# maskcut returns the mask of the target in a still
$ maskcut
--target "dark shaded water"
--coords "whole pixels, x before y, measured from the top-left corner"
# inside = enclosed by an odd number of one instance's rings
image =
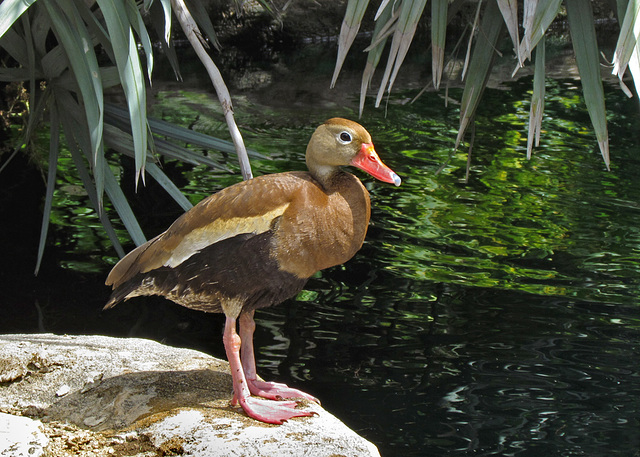
[[[458,122],[457,106],[445,108],[439,95],[430,94],[407,106],[403,95],[393,97],[384,111],[370,108],[361,122],[372,132],[378,153],[405,180],[399,189],[363,177],[372,193],[374,213],[366,245],[350,263],[318,274],[298,298],[259,313],[256,343],[261,376],[288,382],[319,397],[325,407],[378,446],[383,456],[443,456],[484,455],[553,456],[638,455],[640,444],[640,313],[637,296],[640,291],[640,129],[637,100],[628,100],[611,88],[609,101],[612,172],[605,171],[579,92],[572,81],[549,82],[543,141],[530,162],[525,159],[529,81],[513,83],[508,91],[488,91],[479,117],[470,180],[464,183],[466,152],[458,152],[440,175],[435,172],[450,155]],[[113,256],[92,213],[81,208],[85,199],[74,191],[74,179],[63,174],[47,262],[38,281],[30,277],[37,236],[37,192],[29,205],[15,205],[11,224],[3,224],[3,305],[0,311],[0,332],[45,331],[140,336],[223,355],[221,337],[222,317],[187,310],[160,299],[136,299],[103,314],[99,311],[109,292],[101,285]],[[302,168],[305,144],[318,122],[336,115],[357,118],[353,111],[326,100],[312,111],[264,105],[251,98],[236,100],[236,111],[248,145],[274,158],[253,164],[255,174]],[[224,136],[211,95],[195,92],[159,91],[155,114]],[[140,216],[149,237],[163,229],[180,213],[152,186],[138,195],[136,204],[152,209]],[[206,170],[167,165],[195,201],[240,177],[216,176]],[[23,247],[9,241],[20,235],[26,239]]]

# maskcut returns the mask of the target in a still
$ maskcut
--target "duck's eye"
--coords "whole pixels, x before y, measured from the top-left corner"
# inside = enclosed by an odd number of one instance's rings
[[[342,132],[341,132],[338,138],[341,143],[346,144],[350,143],[352,140],[352,136],[348,132],[344,131]]]

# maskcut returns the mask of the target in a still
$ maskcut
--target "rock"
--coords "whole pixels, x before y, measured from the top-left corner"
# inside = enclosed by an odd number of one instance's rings
[[[315,411],[316,416],[293,419],[280,426],[265,424],[247,417],[241,409],[230,406],[232,385],[227,363],[197,351],[168,347],[152,341],[137,339],[122,339],[98,336],[60,336],[49,334],[31,335],[0,335],[0,411],[6,414],[0,415],[0,456],[64,456],[113,455],[141,456],[172,455],[195,456],[327,456],[379,456],[377,449],[319,406],[305,401],[301,407]],[[5,435],[4,430],[17,430]]]
[[[3,413],[0,413],[0,456],[5,457],[38,457],[44,454],[44,449],[47,445],[49,440],[40,429],[41,424],[40,421],[31,419],[26,417],[18,417]]]

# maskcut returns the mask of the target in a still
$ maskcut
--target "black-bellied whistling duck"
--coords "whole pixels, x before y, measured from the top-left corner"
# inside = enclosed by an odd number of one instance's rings
[[[312,136],[306,151],[306,160],[309,172],[288,172],[262,176],[233,185],[205,199],[180,217],[163,233],[132,251],[113,268],[105,282],[114,288],[106,309],[123,300],[142,295],[161,295],[185,307],[208,312],[224,312],[226,319],[223,340],[233,380],[234,397],[231,404],[239,403],[249,416],[261,421],[278,424],[293,417],[308,416],[314,413],[295,408],[298,402],[273,400],[302,398],[318,402],[315,397],[280,383],[264,382],[257,377],[253,346],[254,310],[279,303],[296,295],[315,272],[348,261],[363,244],[370,216],[370,202],[367,190],[355,176],[341,170],[340,166],[351,165],[360,168],[381,181],[400,185],[400,177],[380,161],[374,149],[370,135],[361,125],[345,119],[333,118],[320,125]],[[240,325],[236,333],[236,320]]]

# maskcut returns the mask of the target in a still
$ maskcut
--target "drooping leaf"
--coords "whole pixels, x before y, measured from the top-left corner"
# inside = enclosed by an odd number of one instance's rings
[[[16,82],[28,80],[30,71],[26,68],[0,68],[0,81],[7,82]]]
[[[107,216],[105,211],[102,211],[102,204],[88,170],[86,166],[87,155],[91,156],[90,152],[84,154],[78,146],[86,148],[89,142],[88,135],[82,130],[77,130],[77,124],[71,113],[59,110],[60,118],[67,145],[76,169],[94,209],[97,213],[100,220],[113,246],[120,257],[124,257],[124,250],[110,221]],[[60,106],[72,109],[75,101],[63,94],[56,94],[56,100],[60,101]],[[82,135],[80,137],[76,136],[78,134]]]
[[[15,59],[20,66],[24,67],[28,67],[28,57],[24,38],[13,29],[8,29],[0,39],[0,46],[14,59]]]
[[[59,150],[60,123],[55,105],[50,108],[50,136],[49,157],[46,188],[40,235],[35,269],[34,274],[38,275],[46,244],[46,239],[48,231],[56,179],[57,165]]]
[[[101,14],[96,14],[91,8],[90,2],[86,2],[83,0],[74,0],[74,1],[79,13],[86,25],[87,29],[93,38],[94,45],[100,47],[102,52],[106,54],[111,61],[115,64],[115,56],[112,43],[107,31],[104,26],[103,19]]]
[[[476,12],[469,37],[467,46],[467,50],[461,74],[461,79],[464,81],[468,67],[471,57],[471,51],[474,37],[476,34],[480,18],[480,13],[482,10],[482,0],[479,0],[476,8]]]
[[[494,59],[498,40],[501,34],[504,22],[495,0],[488,0],[480,25],[465,81],[465,85],[461,101],[460,116],[460,125],[455,145],[456,150],[464,136],[467,127],[474,116],[485,88]]]
[[[156,135],[173,139],[179,142],[182,142],[207,149],[211,149],[229,154],[235,153],[235,148],[232,142],[220,139],[158,119],[152,117],[148,119],[148,124],[152,132]],[[126,124],[127,116],[126,110],[114,104],[105,104],[105,115],[111,119],[117,118],[122,121],[122,125]],[[266,159],[267,157],[251,149],[246,150],[250,156],[260,159]]]
[[[362,116],[367,92],[380,59],[389,35],[386,31],[393,31],[393,25],[397,19],[397,14],[392,17],[392,7],[389,6],[383,10],[377,18],[372,38],[372,44],[367,49],[368,54],[365,68],[362,75],[359,110],[359,115]]]
[[[434,88],[439,89],[440,84],[444,67],[444,55],[446,36],[448,5],[448,0],[432,0],[432,9],[431,13],[432,25],[431,35],[432,45],[432,76]]]
[[[29,82],[29,89],[31,96],[31,103],[36,103],[37,101],[38,88],[36,86],[36,63],[35,46],[33,40],[31,28],[31,22],[28,14],[23,14],[21,17],[21,22],[24,28],[25,44],[27,53],[29,76],[28,80]]]
[[[159,166],[154,163],[147,163],[147,171],[186,212],[194,206],[191,203],[177,186],[173,182],[161,169]]]
[[[518,65],[522,66],[523,62],[531,57],[531,53],[539,41],[544,35],[549,26],[557,16],[561,6],[561,0],[527,0],[525,3],[523,24],[525,28],[525,32],[519,47],[518,55],[520,60]]]
[[[605,100],[600,71],[599,54],[595,31],[594,21],[591,3],[578,0],[565,0],[571,36],[583,90],[585,101],[606,167],[609,169],[609,143],[606,116]]]
[[[387,7],[390,1],[391,0],[382,0],[376,13],[375,16],[374,20],[376,20],[377,21]]]
[[[41,57],[40,66],[43,70],[44,78],[59,86],[63,85],[70,90],[78,91],[77,90],[78,85],[74,73],[69,71],[70,63],[63,47],[58,45]]]
[[[518,17],[518,7],[517,0],[497,0],[497,2],[512,40],[516,54],[519,52],[519,42]],[[517,60],[520,60],[519,55]]]
[[[220,50],[220,45],[208,12],[206,10],[202,1],[200,0],[184,0],[190,14],[197,24],[203,31],[209,40],[217,50]]]
[[[171,39],[171,11],[170,0],[163,0],[159,2],[157,0],[152,4],[149,11],[151,19],[151,24],[155,29],[157,35],[164,38],[160,40],[163,51],[173,70],[177,80],[182,81],[176,50]]]
[[[135,244],[138,246],[145,243],[146,239],[138,222],[127,200],[110,167],[105,167],[105,191],[117,212]]]
[[[164,173],[154,162],[150,161],[148,155],[146,166],[146,170],[167,192],[185,211],[193,206],[180,190]],[[133,140],[130,134],[112,125],[105,123],[105,139],[106,145],[124,155],[133,157]]]
[[[369,0],[349,0],[344,18],[341,27],[338,43],[338,53],[335,67],[330,87],[334,87],[348,52],[354,41],[358,32],[364,14],[369,3]]]
[[[37,0],[3,0],[0,4],[0,37],[3,37],[7,31],[11,28],[15,21],[22,16],[22,14]]]
[[[38,7],[34,9],[32,16],[32,35],[37,54],[42,55],[46,54],[47,50],[47,38],[50,32],[50,26],[48,16],[44,8]]]
[[[116,63],[125,95],[128,105],[135,151],[136,186],[141,176],[144,181],[144,167],[146,162],[147,144],[146,91],[141,65],[138,55],[136,43],[123,0],[97,0],[105,20],[114,51]]]
[[[94,172],[98,203],[101,207],[104,182],[101,161],[96,160],[98,156],[104,156],[103,143],[103,94],[99,68],[96,56],[91,45],[91,39],[75,5],[72,1],[64,0],[40,0],[47,10],[52,22],[54,32],[65,51],[67,55],[81,94],[86,118],[86,126],[90,139],[90,145],[88,150],[93,159],[91,163]]]
[[[543,113],[544,109],[545,91],[545,38],[543,37],[538,43],[535,50],[535,67],[533,85],[533,92],[531,102],[527,143],[527,159],[530,159],[534,142],[536,147],[539,145]]]
[[[427,0],[403,0],[399,8],[399,15],[392,41],[388,59],[383,77],[376,100],[376,107],[379,105],[384,93],[385,89],[390,92],[402,64],[412,41],[416,30],[418,21],[422,14]]]
[[[131,27],[136,33],[139,38],[141,44],[144,51],[147,64],[147,78],[151,84],[154,63],[152,43],[147,31],[144,21],[135,3],[135,2],[126,1],[125,4],[127,13]]]
[[[628,64],[640,38],[640,1],[634,0],[629,0],[618,38],[613,59],[613,69],[612,74],[618,76],[621,81],[628,65]]]

